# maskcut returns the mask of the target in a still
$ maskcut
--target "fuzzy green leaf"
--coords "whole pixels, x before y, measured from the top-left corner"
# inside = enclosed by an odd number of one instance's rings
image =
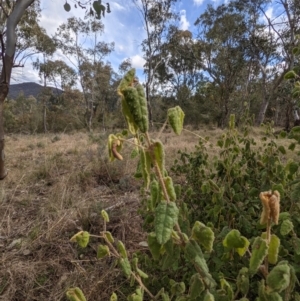
[[[288,219],[287,219],[283,221],[280,227],[280,231],[281,235],[285,236],[286,235],[288,234],[293,230],[294,226],[292,222]]]
[[[206,251],[211,252],[213,247],[213,243],[215,238],[214,233],[211,228],[198,221],[196,221],[192,229],[192,233],[191,237],[195,240],[202,246],[203,246]]]
[[[118,93],[118,94],[122,95],[123,90],[129,86],[131,86],[134,80],[135,76],[135,70],[136,69],[132,68],[124,75],[117,89]]]
[[[155,211],[156,212],[155,217],[155,232],[157,240],[159,244],[164,244],[170,239],[174,225],[177,223],[179,210],[174,202],[166,203],[168,202],[161,202],[157,207]]]
[[[161,246],[157,241],[156,236],[154,232],[153,232],[148,235],[147,242],[151,253],[154,259],[154,260],[158,260],[160,256],[160,252]]]
[[[290,268],[288,264],[286,263],[282,263],[284,264],[279,264],[273,268],[266,278],[266,283],[271,290],[272,291],[280,293],[288,287],[290,283]]]
[[[122,258],[127,258],[128,256],[127,257],[127,252],[125,247],[123,243],[121,242],[123,241],[118,241],[117,243],[117,247],[120,254]]]
[[[292,201],[299,201],[300,197],[300,183],[296,184],[298,185],[295,185],[291,194],[291,197]]]
[[[174,295],[179,295],[184,293],[186,288],[184,282],[176,282],[171,285],[171,293]]]
[[[244,248],[246,247],[247,243],[248,240],[244,237],[242,236],[241,235],[239,231],[234,229],[235,230],[231,230],[226,236],[223,241],[223,245],[228,248],[230,249],[235,248],[235,249]]]
[[[212,277],[210,273],[205,259],[202,251],[200,247],[197,243],[197,242],[193,240],[189,240],[186,244],[185,249],[185,257],[191,262],[198,267],[198,268],[201,272],[201,276],[205,278],[206,283],[210,283],[210,286],[215,286],[215,282]]]
[[[254,275],[257,271],[259,267],[268,253],[268,246],[266,240],[260,237],[256,237],[252,245],[252,254],[250,260],[250,264],[249,271],[251,275]]]
[[[156,140],[158,141],[154,141],[151,147],[151,150],[153,153],[154,158],[157,163],[160,170],[162,174],[164,174],[165,166],[165,154],[163,144],[160,142],[162,141]]]
[[[102,218],[106,221],[104,222],[109,222],[109,217],[108,213],[104,210],[102,210],[101,213]]]
[[[150,184],[151,178],[150,179],[151,165],[151,160],[149,152],[142,149],[141,151],[140,149],[140,159],[141,169],[144,181],[144,186],[145,184],[146,189],[148,189]]]
[[[107,240],[111,243],[115,242],[114,241],[114,239],[112,235],[109,231],[105,231],[107,232],[104,232],[104,234]]]
[[[87,231],[80,231],[71,238],[70,241],[75,242],[77,242],[80,247],[84,248],[88,245],[89,241],[90,235]]]
[[[172,178],[168,176],[163,179],[164,181],[165,186],[169,197],[171,201],[175,201],[176,200],[176,196],[175,189],[173,183]]]
[[[191,298],[191,299],[195,299],[200,296],[203,291],[204,291],[205,287],[203,283],[202,279],[198,273],[195,273],[190,279],[190,283],[189,294]]]
[[[174,132],[178,135],[180,135],[183,128],[184,117],[185,115],[181,108],[178,106],[169,109],[167,114],[168,122],[172,128]]]
[[[280,244],[280,239],[274,234],[272,234],[270,240],[268,254],[268,259],[269,263],[273,264],[274,265],[276,264],[278,259],[278,255]]]
[[[66,297],[67,297],[69,301],[86,301],[86,299],[81,289],[77,287],[73,288],[69,288],[66,293]]]
[[[293,79],[297,77],[297,74],[292,70],[290,71],[288,71],[284,76],[284,77],[286,80],[291,79]]]
[[[245,296],[248,293],[249,289],[249,272],[248,268],[244,267],[242,268],[241,268],[238,275],[236,284],[238,289],[241,294]]]
[[[118,263],[126,277],[127,277],[128,279],[131,274],[131,266],[129,261],[128,258],[119,258],[118,261]]]
[[[158,202],[160,202],[161,197],[161,193],[160,191],[158,182],[155,180],[153,180],[150,185],[151,203],[151,210],[153,210],[156,206]]]
[[[113,293],[110,298],[110,301],[117,301],[118,299],[117,295],[115,295],[117,294],[113,292]]]
[[[108,246],[106,245],[102,245],[100,244],[97,249],[97,258],[100,259],[104,258],[105,257],[110,255],[110,251]]]
[[[283,301],[282,297],[276,292],[274,292],[270,293],[269,290],[265,287],[264,280],[262,280],[259,286],[259,297],[258,301]]]
[[[295,237],[292,238],[292,243],[294,247],[295,248],[293,248],[296,254],[299,255],[300,255],[300,240],[299,238],[295,236]]]
[[[207,291],[204,296],[204,297],[203,301],[215,301],[215,299],[213,295],[208,291]]]

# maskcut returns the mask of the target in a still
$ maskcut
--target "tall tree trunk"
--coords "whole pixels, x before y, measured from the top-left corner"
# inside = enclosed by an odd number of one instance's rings
[[[35,1],[33,0],[18,0],[11,14],[8,16],[6,26],[6,40],[5,47],[2,46],[2,54],[5,53],[2,59],[2,67],[0,79],[0,180],[2,180],[6,177],[7,173],[5,166],[4,143],[4,129],[3,110],[4,102],[8,94],[11,75],[12,70],[16,44],[16,32],[15,34],[16,27],[27,8]],[[3,37],[0,38],[3,39]]]
[[[256,125],[258,126],[262,124],[265,118],[265,116],[267,109],[269,105],[269,100],[264,99],[263,103],[261,105],[259,113],[257,118]]]
[[[47,118],[46,103],[46,98],[44,98],[43,101],[43,121],[44,133],[47,133]]]

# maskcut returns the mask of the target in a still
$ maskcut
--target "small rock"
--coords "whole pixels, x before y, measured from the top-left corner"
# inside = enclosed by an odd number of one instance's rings
[[[28,249],[26,249],[23,251],[23,255],[26,256],[30,255],[31,253],[32,252]]]
[[[22,240],[20,237],[19,239],[17,239],[13,240],[11,244],[9,245],[8,245],[6,249],[9,250],[13,249],[16,245],[18,248],[20,244],[21,246]]]

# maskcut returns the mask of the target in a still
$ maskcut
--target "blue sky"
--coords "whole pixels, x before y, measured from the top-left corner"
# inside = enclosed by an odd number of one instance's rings
[[[141,42],[145,37],[145,33],[140,15],[135,6],[131,0],[121,0],[109,1],[111,8],[111,13],[102,18],[105,27],[104,34],[99,38],[104,41],[115,43],[115,50],[107,59],[116,71],[121,62],[127,58],[130,58],[134,67],[136,68],[141,81],[145,80],[142,74],[144,61],[142,57]],[[65,1],[55,0],[41,0],[41,4],[42,12],[40,21],[42,27],[44,27],[49,35],[53,35],[59,25],[67,21],[68,18],[73,16],[84,17],[84,11],[80,9],[75,9],[69,0],[72,7],[71,12],[67,12],[62,8]],[[206,8],[208,3],[216,6],[222,4],[224,0],[180,0],[176,7],[176,11],[180,12],[180,22],[179,27],[185,30],[196,31],[193,25],[195,21]],[[32,81],[39,82],[39,78],[37,72],[32,69],[32,61],[28,60],[24,68],[14,71],[12,83],[16,83]],[[57,58],[64,59],[62,54],[58,54]]]
[[[114,1],[109,1],[111,8],[111,13],[106,15],[102,20],[105,26],[105,31],[101,39],[107,42],[115,42],[115,51],[107,58],[111,63],[116,71],[121,62],[127,58],[131,59],[133,65],[137,70],[140,77],[142,77],[142,72],[144,61],[142,57],[141,42],[145,37],[145,33],[139,13],[131,0],[116,0]],[[65,22],[71,16],[83,17],[84,11],[80,9],[75,9],[71,3],[72,8],[70,12],[66,12],[63,8],[64,1],[56,0],[41,0],[41,5],[42,11],[40,25],[44,27],[49,35],[53,35],[59,25]],[[204,11],[208,3],[216,5],[220,4],[222,0],[181,0],[177,5],[176,10],[180,12],[180,25],[181,29],[187,29],[193,31],[193,24],[198,16]],[[18,83],[32,81],[39,82],[39,78],[37,72],[32,69],[32,62],[35,58],[31,60],[27,60],[25,67],[23,68],[14,69],[12,83]],[[143,82],[143,78],[139,79]],[[63,56],[59,55],[60,59]]]

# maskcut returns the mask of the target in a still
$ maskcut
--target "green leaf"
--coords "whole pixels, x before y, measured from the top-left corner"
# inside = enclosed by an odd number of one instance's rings
[[[284,220],[281,224],[280,229],[281,236],[282,235],[284,236],[288,234],[293,230],[294,226],[292,222],[289,220],[288,219]]]
[[[110,298],[110,301],[117,301],[118,299],[118,298],[115,292],[114,291]]]
[[[292,175],[293,175],[298,171],[299,165],[299,164],[293,161],[292,161],[290,162],[289,162],[287,166],[288,166],[289,173]]]
[[[168,176],[163,179],[164,181],[165,186],[169,197],[171,201],[176,201],[176,196],[175,189],[173,183],[172,178]]]
[[[201,276],[205,278],[206,278],[206,282],[209,282],[210,286],[215,286],[215,282],[212,277],[210,273],[205,259],[203,255],[203,253],[200,247],[197,243],[197,242],[193,240],[190,240],[186,243],[185,248],[185,257],[197,267],[201,272]]]
[[[108,213],[104,210],[102,210],[101,213],[102,218],[106,221],[104,222],[109,222],[109,217]]]
[[[176,282],[171,285],[171,293],[174,295],[179,295],[184,293],[186,288],[184,282]]]
[[[144,150],[145,149],[141,149],[140,152],[140,159],[141,169],[143,176],[144,182],[146,189],[148,189],[150,184],[151,178],[150,179],[151,165],[151,160],[149,152]]]
[[[235,248],[236,251],[241,257],[244,256],[244,255],[248,249],[248,248],[250,244],[249,240],[246,237],[242,236],[241,237],[241,238],[244,242],[244,246],[240,248]]]
[[[120,254],[122,258],[127,258],[128,256],[127,257],[127,252],[125,247],[123,243],[121,242],[123,241],[118,241],[117,243],[117,247]]]
[[[294,47],[293,50],[293,54],[296,56],[300,55],[300,47]]]
[[[279,133],[279,137],[282,138],[286,138],[287,136],[287,132],[286,131],[282,131]]]
[[[110,251],[108,246],[106,245],[104,245],[100,244],[97,249],[97,258],[100,259],[101,259],[105,257],[110,255]]]
[[[202,279],[198,273],[195,273],[190,279],[190,283],[189,294],[191,298],[191,299],[195,299],[200,296],[203,291],[204,291],[205,287],[203,283]]]
[[[244,238],[243,238],[238,230],[234,229],[227,234],[223,241],[223,245],[228,248],[232,249],[233,248],[244,248],[246,244],[246,242]]]
[[[159,259],[161,246],[157,241],[156,236],[154,232],[150,232],[152,233],[149,233],[147,240],[150,251],[154,260],[158,260]]]
[[[286,263],[282,263],[284,264],[279,264],[273,268],[266,278],[266,283],[270,289],[272,291],[280,293],[288,287],[290,283],[290,268],[288,264]]]
[[[294,150],[296,146],[296,142],[295,144],[294,142],[290,144],[288,148],[289,150],[294,151]]]
[[[157,140],[156,142],[155,140],[151,146],[151,151],[153,152],[154,158],[162,174],[164,174],[165,166],[165,154],[163,144],[160,142],[162,141]]]
[[[284,145],[283,147],[282,145],[278,147],[278,149],[282,154],[286,154],[286,149],[285,151]]]
[[[69,288],[66,293],[66,297],[67,297],[69,301],[87,301],[81,289],[77,287],[73,288]]]
[[[295,248],[293,248],[296,254],[299,255],[300,255],[300,239],[298,237],[294,236],[292,239],[292,243],[294,247]]]
[[[262,280],[259,286],[259,299],[256,300],[259,301],[283,301],[282,297],[276,292],[269,293],[271,292],[268,291],[270,290],[265,287],[264,280]]]
[[[240,269],[237,279],[237,287],[239,291],[242,295],[246,296],[249,290],[249,272],[248,268],[244,267]]]
[[[167,115],[168,122],[172,128],[174,132],[178,135],[180,135],[183,128],[184,117],[185,115],[181,108],[178,106],[169,109]]]
[[[252,252],[250,260],[250,264],[249,271],[251,275],[254,275],[257,271],[262,263],[265,257],[267,256],[268,252],[268,246],[266,240],[260,237],[256,237],[252,245]]]
[[[229,301],[230,299],[230,301],[234,299],[234,294],[231,286],[227,280],[225,278],[221,277],[220,280],[221,287],[222,291],[226,292],[226,294],[228,298]]]
[[[71,8],[70,4],[66,2],[64,5],[64,7],[65,11],[69,12],[71,9]]]
[[[270,240],[268,254],[268,259],[269,263],[276,265],[275,264],[277,263],[278,259],[278,255],[280,244],[280,239],[274,234],[272,234]]]
[[[113,237],[109,231],[105,231],[104,234],[106,239],[111,243],[113,243],[115,241]]]
[[[276,191],[276,190],[281,194],[279,195],[283,198],[285,190],[282,184],[276,184],[272,185],[272,191]]]
[[[153,180],[150,185],[151,203],[151,210],[153,210],[156,206],[159,201],[160,203],[161,197],[161,193],[158,182],[155,180]]]
[[[71,238],[70,241],[75,242],[77,242],[80,247],[84,248],[88,245],[89,241],[90,235],[87,231],[80,231]]]
[[[141,270],[142,269],[137,268],[137,272],[141,278],[147,279],[149,277],[146,273]]]
[[[213,295],[208,291],[207,291],[204,296],[204,297],[203,301],[215,301],[215,299]]]
[[[128,258],[119,258],[118,260],[118,264],[119,264],[123,272],[128,279],[131,274],[131,266],[129,261]]]
[[[170,239],[174,225],[177,223],[179,210],[174,202],[166,203],[168,202],[161,202],[157,207],[155,211],[156,212],[155,217],[155,232],[157,240],[159,244],[164,244]]]
[[[211,252],[213,248],[213,243],[215,238],[214,233],[211,228],[198,221],[196,221],[192,229],[192,233],[191,237],[196,241],[202,246],[203,246],[206,251]]]
[[[291,194],[291,197],[292,201],[296,202],[299,201],[300,197],[300,183],[299,183],[296,185],[295,186]]]
[[[290,71],[288,71],[284,76],[284,77],[286,80],[291,79],[293,79],[297,77],[297,74],[292,70]]]

